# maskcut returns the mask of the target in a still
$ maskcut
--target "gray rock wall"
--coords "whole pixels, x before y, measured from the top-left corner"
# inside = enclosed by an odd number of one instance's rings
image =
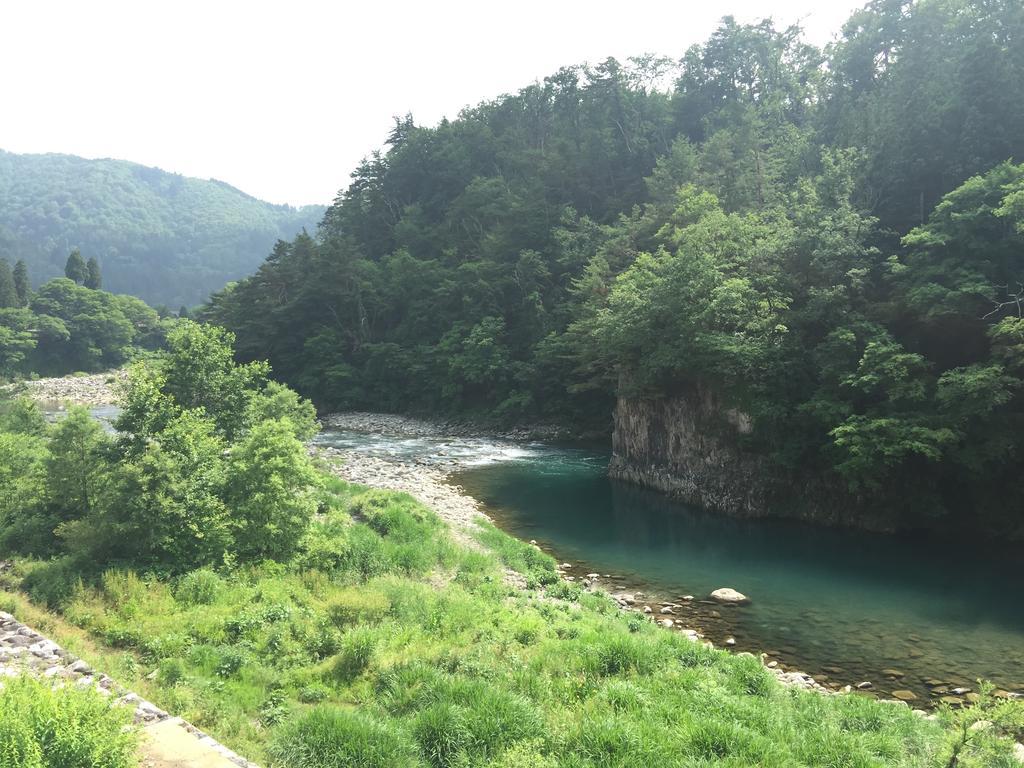
[[[671,397],[653,398],[623,394],[618,399],[615,414],[609,475],[614,479],[661,491],[695,506],[733,516],[750,518],[769,517],[797,518],[823,524],[891,532],[896,526],[890,510],[875,509],[835,479],[780,468],[756,453],[743,447],[743,436],[752,434],[756,427],[748,415],[724,402],[707,386],[691,385]]]

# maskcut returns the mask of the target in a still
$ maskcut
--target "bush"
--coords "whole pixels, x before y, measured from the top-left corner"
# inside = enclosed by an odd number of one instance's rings
[[[447,768],[459,762],[463,753],[471,742],[472,735],[466,723],[464,711],[447,703],[438,703],[421,712],[415,722],[414,733],[423,753],[431,764],[437,768]]]
[[[328,614],[335,625],[342,628],[347,625],[364,623],[373,624],[379,623],[387,615],[391,608],[391,602],[385,594],[370,589],[349,588],[336,594],[328,606]]]
[[[306,704],[317,704],[322,702],[330,696],[331,692],[329,688],[321,683],[314,683],[304,687],[298,692],[297,697],[300,702]]]
[[[125,707],[118,707],[93,689],[55,688],[45,682],[26,676],[6,681],[0,692],[0,768],[128,768],[137,764],[135,757],[137,742],[135,732],[125,728],[131,718],[131,711]]]
[[[186,606],[207,605],[213,604],[225,592],[225,584],[223,579],[215,572],[207,568],[203,568],[186,574],[179,579],[175,593],[175,599],[181,604]]]
[[[182,681],[186,678],[187,670],[186,666],[183,660],[179,658],[164,658],[159,665],[159,679],[162,684],[169,686],[173,686]]]
[[[331,670],[334,678],[343,682],[350,682],[360,675],[369,665],[372,659],[376,644],[377,638],[372,632],[360,629],[356,629],[344,636],[342,640],[342,648],[335,658]]]
[[[383,574],[389,570],[391,563],[386,553],[383,540],[372,530],[365,526],[358,525],[352,527],[347,540],[347,547],[341,562],[341,569],[358,577],[364,581]]]
[[[21,587],[30,597],[35,602],[43,604],[50,608],[59,608],[68,602],[82,583],[82,575],[86,570],[84,564],[71,558],[63,558],[33,568],[23,580]]]
[[[631,672],[644,675],[652,673],[660,663],[659,649],[648,639],[641,635],[623,635],[609,639],[596,647],[596,665],[598,673],[606,675],[616,675]]]
[[[393,725],[380,722],[360,713],[333,707],[317,707],[281,727],[270,746],[269,753],[273,760],[288,768],[416,768],[422,764],[418,758],[412,741]]]

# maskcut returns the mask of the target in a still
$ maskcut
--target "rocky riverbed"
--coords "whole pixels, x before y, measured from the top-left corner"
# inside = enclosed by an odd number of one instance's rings
[[[42,403],[58,405],[69,404],[92,406],[99,406],[113,404],[117,397],[116,389],[119,382],[123,380],[128,373],[123,369],[89,375],[29,380],[11,387],[16,391],[21,389],[27,396]]]
[[[513,441],[560,441],[575,438],[574,434],[566,428],[548,424],[538,424],[504,428],[479,421],[460,419],[437,421],[399,415],[362,412],[345,412],[324,416],[321,421],[326,428],[367,433],[379,433],[388,435],[421,438],[425,437],[448,438],[486,436],[491,439]]]

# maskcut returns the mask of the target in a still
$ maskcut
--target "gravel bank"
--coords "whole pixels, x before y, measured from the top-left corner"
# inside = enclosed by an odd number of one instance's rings
[[[123,369],[84,376],[72,376],[25,381],[22,385],[26,395],[39,402],[96,406],[114,404],[117,399],[116,389],[117,383],[123,380],[128,373]]]
[[[483,436],[500,440],[519,441],[556,441],[572,439],[573,435],[570,430],[560,426],[540,424],[506,428],[496,427],[481,421],[463,420],[435,421],[400,415],[362,412],[346,412],[323,416],[321,420],[325,427],[343,430],[407,437],[472,437]]]

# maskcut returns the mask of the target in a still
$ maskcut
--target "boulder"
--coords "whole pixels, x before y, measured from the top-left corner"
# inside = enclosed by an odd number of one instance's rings
[[[722,587],[711,592],[710,597],[717,602],[727,604],[744,604],[750,602],[749,598],[736,590],[728,587]]]

